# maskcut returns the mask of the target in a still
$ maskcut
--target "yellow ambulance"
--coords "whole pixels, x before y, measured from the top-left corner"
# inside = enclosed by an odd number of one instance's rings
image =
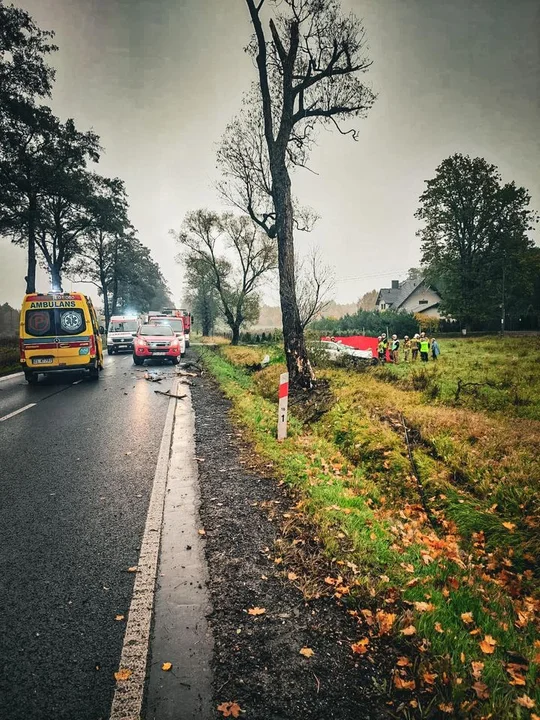
[[[96,313],[90,298],[80,293],[69,293],[29,294],[25,295],[20,316],[20,362],[27,381],[32,384],[37,382],[39,374],[69,370],[87,371],[92,379],[99,380],[99,373],[103,368],[103,353],[101,333],[104,329],[99,327]]]

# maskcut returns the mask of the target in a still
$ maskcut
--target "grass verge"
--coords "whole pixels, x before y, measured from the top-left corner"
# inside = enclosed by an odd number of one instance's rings
[[[234,363],[237,352],[239,364],[251,364],[253,358],[240,355],[245,349],[228,349],[227,357],[207,351],[203,353],[205,363],[232,402],[235,418],[245,429],[258,454],[272,465],[279,476],[302,494],[302,510],[315,525],[322,544],[337,572],[321,581],[357,617],[364,642],[351,648],[351,653],[369,652],[370,637],[390,633],[409,650],[397,663],[391,679],[393,708],[411,716],[436,717],[534,718],[540,703],[539,677],[538,594],[535,560],[538,536],[533,510],[538,487],[530,480],[528,489],[503,459],[512,442],[498,458],[504,469],[490,485],[488,471],[498,444],[491,441],[495,431],[504,432],[493,418],[475,417],[474,429],[464,416],[452,421],[447,407],[436,408],[443,415],[434,417],[431,406],[425,406],[419,393],[393,397],[395,388],[368,375],[352,376],[345,371],[324,371],[338,400],[330,412],[309,429],[292,417],[287,440],[279,444],[275,438],[277,412],[270,391],[281,368],[277,363],[251,377]],[[401,425],[401,413],[411,427],[413,472]],[[473,451],[481,461],[464,463],[458,476],[459,459]],[[469,433],[469,447],[463,440],[456,427]],[[529,457],[530,448],[526,443],[519,458]],[[527,438],[534,440],[534,427]]]

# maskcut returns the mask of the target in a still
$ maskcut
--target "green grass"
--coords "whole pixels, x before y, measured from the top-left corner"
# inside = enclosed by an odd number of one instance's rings
[[[539,471],[537,454],[539,426],[533,421],[484,415],[464,408],[454,409],[427,401],[425,389],[411,390],[400,384],[381,382],[376,373],[358,374],[343,370],[319,371],[329,379],[338,402],[314,427],[306,428],[292,417],[286,442],[276,441],[276,379],[283,368],[277,363],[251,376],[232,363],[245,357],[241,348],[227,351],[227,358],[207,351],[204,361],[233,402],[235,419],[246,428],[258,454],[272,462],[278,475],[302,493],[305,511],[312,519],[329,557],[359,566],[354,581],[356,602],[394,611],[401,607],[394,629],[398,635],[405,624],[415,623],[418,641],[425,637],[427,651],[419,656],[418,685],[422,687],[421,670],[437,671],[437,701],[452,700],[456,717],[479,717],[493,712],[492,718],[528,718],[528,712],[516,705],[516,698],[526,692],[540,706],[535,642],[539,639],[533,611],[538,601],[538,580],[534,563],[540,548],[537,520]],[[399,425],[402,411],[419,436],[413,453],[431,510],[439,524],[434,532],[423,509]],[[511,686],[505,667],[508,650],[520,654],[529,660],[525,686]],[[481,680],[488,686],[490,698],[479,702],[473,689],[472,660],[485,662]],[[496,639],[495,653],[484,655],[478,643],[487,634]],[[417,612],[413,603],[426,601],[435,606],[427,612]],[[472,612],[475,623],[466,626],[460,614]],[[383,368],[385,373],[405,374],[409,368]],[[391,605],[395,588],[400,590],[399,605]],[[519,622],[519,611],[526,614],[526,622]]]
[[[430,402],[462,406],[473,409],[525,418],[540,420],[540,336],[496,337],[439,340],[441,354],[436,362],[420,363],[407,363],[401,362],[397,365],[387,365],[374,371],[379,378],[395,383],[404,389],[418,389],[424,392],[426,400]],[[456,402],[455,398],[459,379],[464,383],[481,383],[463,388]]]

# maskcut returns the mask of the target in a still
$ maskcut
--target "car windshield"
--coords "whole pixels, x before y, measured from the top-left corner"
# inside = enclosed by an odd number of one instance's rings
[[[170,326],[171,325],[143,325],[140,330],[140,335],[145,336],[170,336],[174,334]]]
[[[137,332],[138,324],[137,320],[125,320],[121,321],[110,321],[108,332]]]
[[[159,319],[161,320],[155,322],[160,325],[168,325],[176,332],[182,332],[184,328],[183,327],[183,323],[181,319],[171,319],[163,320]]]

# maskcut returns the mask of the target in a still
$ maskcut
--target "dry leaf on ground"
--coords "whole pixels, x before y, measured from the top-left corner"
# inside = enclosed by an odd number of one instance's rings
[[[351,648],[354,654],[364,654],[368,651],[369,639],[367,638],[362,638],[357,642],[351,644]]]
[[[466,612],[461,614],[461,618],[464,623],[468,624],[472,624],[474,621],[473,617],[472,612]]]
[[[482,662],[472,661],[471,663],[472,669],[472,673],[475,680],[479,680],[481,676],[484,667],[484,663]]]
[[[382,610],[378,610],[376,614],[376,619],[379,625],[380,633],[381,635],[386,634],[390,632],[396,619],[396,614],[392,613],[388,613]]]
[[[402,634],[406,636],[411,636],[415,634],[416,634],[416,628],[414,625],[410,625],[400,631]]]
[[[302,647],[299,651],[301,655],[308,658],[312,657],[314,655],[314,651],[310,648],[306,647]]]
[[[248,609],[248,614],[254,616],[262,615],[266,612],[265,608],[255,607]]]
[[[443,713],[450,714],[454,712],[454,708],[453,704],[449,703],[440,703],[438,707]]]
[[[298,577],[294,572],[289,572],[287,576],[289,581],[294,581],[299,578]]]
[[[224,717],[231,717],[236,718],[240,717],[240,713],[244,712],[236,701],[230,702],[224,702],[217,706],[217,710],[222,713]]]
[[[496,641],[493,637],[489,635],[485,635],[484,639],[479,643],[481,650],[486,654],[493,654],[495,649]]]
[[[115,621],[120,621],[124,620],[124,615],[121,615],[119,614],[115,616]]]
[[[172,667],[172,663],[170,662],[164,662],[161,667],[162,670],[165,671],[170,671]]]
[[[478,698],[482,700],[489,698],[489,691],[488,686],[484,683],[480,681],[476,681],[472,686],[476,693]]]
[[[416,685],[414,680],[405,680],[396,674],[394,677],[394,684],[397,689],[402,690],[415,690]]]
[[[419,612],[426,612],[431,611],[435,609],[435,606],[431,603],[429,603],[421,601],[422,602],[416,602],[414,603],[415,609]]]
[[[535,705],[535,701],[527,695],[525,693],[523,696],[519,697],[516,699],[516,703],[523,707],[530,709],[531,709],[536,706]]]
[[[119,671],[114,673],[114,676],[117,681],[123,681],[129,679],[132,673],[132,671],[128,669],[120,669]]]
[[[130,572],[137,572],[138,570],[138,566],[131,566],[133,567],[129,567],[127,571]]]

